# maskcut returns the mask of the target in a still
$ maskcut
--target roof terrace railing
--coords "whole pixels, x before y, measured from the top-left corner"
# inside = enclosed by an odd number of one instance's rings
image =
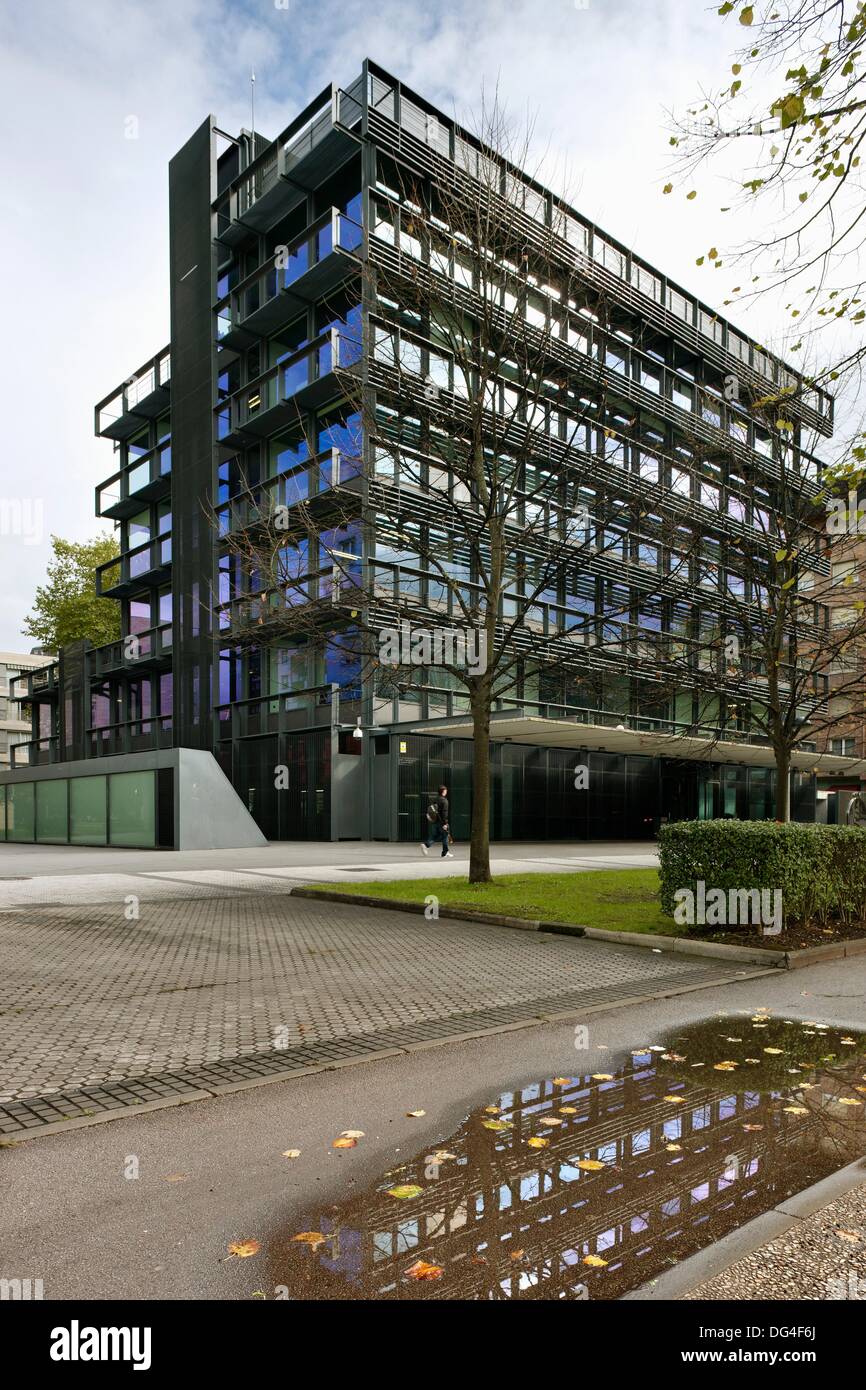
[[[170,346],[168,347],[135,372],[130,378],[95,406],[95,433],[100,436],[128,414],[134,414],[137,406],[160,387],[168,387],[171,376]]]

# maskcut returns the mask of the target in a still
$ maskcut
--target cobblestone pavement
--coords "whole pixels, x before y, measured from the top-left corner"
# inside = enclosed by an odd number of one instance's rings
[[[296,899],[260,880],[255,894],[224,883],[207,889],[160,881],[160,896],[139,899],[137,920],[126,890],[140,880],[120,878],[110,886],[114,900],[85,905],[32,905],[0,914],[0,1105],[144,1078],[164,1078],[171,1092],[179,1074],[194,1088],[191,1072],[237,1059],[261,1060],[266,1068],[289,1069],[326,1057],[471,1031],[545,1015],[567,1006],[677,990],[743,975],[730,967],[598,943],[454,921],[428,922],[413,915]],[[41,1123],[58,1118],[43,1112]],[[0,1124],[7,1134],[19,1126]]]

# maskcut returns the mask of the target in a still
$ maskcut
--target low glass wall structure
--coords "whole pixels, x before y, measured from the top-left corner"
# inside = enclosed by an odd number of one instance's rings
[[[103,845],[148,848],[157,846],[157,771],[149,770],[41,780],[0,786],[0,840],[50,844]]]

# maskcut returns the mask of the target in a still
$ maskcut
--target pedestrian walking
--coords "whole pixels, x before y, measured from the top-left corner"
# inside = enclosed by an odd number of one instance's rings
[[[442,785],[438,789],[438,793],[435,802],[431,801],[427,809],[427,834],[420,847],[425,857],[434,843],[440,843],[442,847],[441,858],[454,858],[450,848],[450,833],[449,820],[450,812],[447,786]]]

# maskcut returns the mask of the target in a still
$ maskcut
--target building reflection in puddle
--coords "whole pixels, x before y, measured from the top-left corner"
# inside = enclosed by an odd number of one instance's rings
[[[275,1282],[297,1299],[613,1299],[621,1296],[783,1200],[866,1153],[866,1036],[817,1023],[776,1019],[762,1013],[709,1019],[638,1047],[617,1070],[549,1079],[503,1094],[471,1113],[456,1134],[388,1172],[371,1189],[275,1235],[267,1248]]]

